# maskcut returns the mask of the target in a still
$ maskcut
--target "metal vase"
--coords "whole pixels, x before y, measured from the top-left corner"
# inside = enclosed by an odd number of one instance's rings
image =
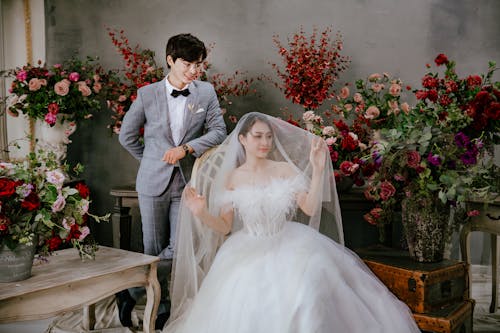
[[[24,280],[30,277],[32,268],[35,251],[35,246],[33,241],[31,245],[22,244],[18,244],[15,249],[11,250],[5,245],[0,245],[0,282],[11,282]]]
[[[402,200],[402,220],[404,231],[409,249],[410,257],[419,262],[438,262],[443,260],[446,241],[449,234],[449,227],[450,209],[437,198],[429,197],[412,197]]]

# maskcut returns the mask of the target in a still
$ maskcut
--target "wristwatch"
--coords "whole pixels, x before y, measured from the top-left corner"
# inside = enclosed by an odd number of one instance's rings
[[[186,154],[186,155],[190,154],[190,149],[188,145],[186,144],[184,144],[181,146],[184,151]]]

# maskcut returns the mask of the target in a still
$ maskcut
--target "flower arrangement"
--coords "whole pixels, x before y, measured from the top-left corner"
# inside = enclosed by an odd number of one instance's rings
[[[112,119],[112,123],[107,126],[113,133],[118,134],[120,130],[122,120],[126,112],[137,96],[137,90],[141,87],[162,80],[164,76],[163,68],[157,65],[154,51],[147,49],[141,49],[138,45],[132,48],[123,30],[119,32],[108,28],[108,34],[117,50],[121,55],[125,63],[124,70],[111,70],[106,73],[104,79],[104,88],[103,92],[106,99],[108,108],[113,112]]]
[[[13,250],[19,244],[28,244],[37,240],[37,251],[41,254],[47,254],[63,247],[73,246],[78,249],[82,258],[93,258],[97,246],[90,234],[90,230],[88,226],[89,217],[94,218],[97,222],[109,220],[109,214],[101,217],[89,213],[90,197],[90,190],[82,181],[72,185],[65,184],[67,178],[66,173],[57,162],[55,155],[51,152],[39,150],[35,153],[30,153],[25,161],[9,162],[0,162],[0,244],[4,244]],[[75,170],[81,171],[79,164]]]
[[[333,97],[334,95],[333,85],[341,72],[347,69],[349,62],[348,58],[342,55],[343,42],[340,34],[337,34],[336,38],[332,40],[330,36],[332,28],[328,27],[318,35],[318,29],[314,28],[311,36],[307,36],[302,26],[285,45],[280,40],[278,35],[273,36],[274,43],[278,49],[284,65],[284,69],[275,63],[270,64],[275,71],[282,82],[275,82],[275,86],[281,90],[284,94],[292,103],[301,105],[306,110],[313,110],[318,108],[324,101]]]
[[[351,118],[360,124],[364,123],[372,129],[377,130],[383,128],[393,128],[398,122],[398,116],[400,112],[408,113],[411,108],[407,102],[401,102],[401,97],[403,88],[403,84],[401,80],[393,77],[387,73],[373,73],[364,80],[360,79],[355,82],[355,91],[352,95],[348,86],[344,86],[337,97],[337,103],[332,106],[332,111],[347,119]],[[408,85],[405,89],[411,89]]]
[[[108,107],[113,113],[112,118],[113,122],[108,126],[114,134],[118,134],[120,130],[122,120],[125,114],[136,97],[137,91],[140,87],[162,80],[165,76],[165,70],[156,63],[154,52],[148,49],[143,49],[136,45],[133,49],[123,30],[119,31],[108,29],[108,33],[111,39],[113,44],[121,55],[125,63],[125,70],[109,70],[104,80],[104,94],[106,97]],[[221,73],[216,73],[212,75],[207,74],[210,67],[209,63],[205,60],[204,67],[199,79],[212,83],[219,99],[220,105],[227,123],[236,123],[238,120],[236,116],[228,112],[232,103],[232,97],[242,96],[256,92],[249,87],[255,79],[242,78],[245,72],[235,71],[232,75],[228,76]],[[212,49],[214,45],[210,45],[207,51]]]
[[[370,137],[369,128],[360,123],[356,119],[350,125],[343,119],[332,119],[315,114],[314,111],[307,111],[303,113],[303,120],[305,124],[305,128],[324,139],[328,147],[333,167],[338,188],[342,190],[342,186],[344,179],[351,179],[347,183],[347,188],[353,183],[357,186],[363,186],[365,183],[365,178],[371,176],[374,171],[374,164],[370,162],[365,156],[369,154],[371,142],[369,141]]]
[[[101,106],[98,96],[102,86],[99,69],[94,60],[90,57],[83,61],[73,58],[61,64],[56,64],[52,66],[42,65],[40,61],[36,66],[28,64],[20,68],[10,70],[2,74],[13,79],[6,102],[7,112],[12,116],[17,117],[20,112],[33,119],[43,120],[52,127],[57,122],[57,115],[63,115],[66,120],[75,121],[91,118],[94,112],[99,111]]]
[[[391,222],[393,213],[404,198],[424,197],[441,203],[447,207],[466,209],[465,202],[472,197],[485,197],[498,192],[498,169],[488,155],[488,148],[498,140],[500,87],[499,82],[490,81],[496,66],[492,62],[486,75],[472,75],[465,78],[459,78],[455,71],[455,63],[448,60],[444,54],[439,54],[434,61],[438,67],[445,65],[444,78],[438,73],[429,72],[422,78],[422,88],[414,90],[418,103],[408,112],[401,113],[397,122],[382,130],[387,140],[384,145],[376,145],[372,151],[372,159],[378,167],[365,192],[367,198],[376,202],[376,207],[364,217],[366,221],[379,226]],[[467,215],[475,215],[478,211],[469,211]]]

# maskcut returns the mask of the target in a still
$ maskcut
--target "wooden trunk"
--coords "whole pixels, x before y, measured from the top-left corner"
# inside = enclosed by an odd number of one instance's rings
[[[418,314],[414,313],[414,317],[417,324],[422,331],[422,332],[441,333],[472,333],[473,311],[475,302],[472,300],[468,300],[428,314]]]
[[[373,247],[373,248],[357,250],[358,254],[378,278],[402,301],[407,304],[413,313],[429,313],[461,302],[467,299],[469,286],[468,279],[468,265],[463,262],[448,260],[436,263],[419,263],[410,258],[408,252],[381,247]]]

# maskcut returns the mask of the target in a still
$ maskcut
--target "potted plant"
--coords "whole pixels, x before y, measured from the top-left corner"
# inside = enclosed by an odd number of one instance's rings
[[[30,153],[25,161],[0,162],[0,251],[6,252],[12,257],[21,248],[29,266],[27,272],[14,274],[14,278],[26,278],[30,276],[31,264],[35,252],[45,256],[58,249],[71,246],[77,248],[82,259],[93,258],[97,248],[95,242],[90,234],[89,219],[93,218],[97,222],[109,220],[109,214],[102,216],[92,215],[89,210],[90,200],[90,191],[84,183],[66,184],[68,170],[63,169],[56,159],[55,153],[40,150],[35,153]],[[9,266],[13,266],[9,258],[0,262]],[[2,267],[1,272],[8,273],[7,267]],[[77,166],[75,170],[81,171],[81,167]]]
[[[477,211],[466,212],[466,202],[472,197],[488,197],[499,190],[489,184],[496,184],[498,170],[489,154],[491,145],[498,142],[500,107],[500,83],[490,81],[496,66],[492,62],[486,75],[472,75],[460,79],[455,71],[455,63],[449,60],[442,53],[435,58],[436,66],[446,66],[443,78],[437,73],[428,72],[422,79],[422,88],[414,91],[418,103],[407,113],[402,113],[398,122],[381,130],[387,140],[384,144],[375,146],[372,152],[372,159],[377,165],[377,169],[365,192],[367,198],[376,202],[378,206],[364,217],[370,223],[381,226],[392,221],[392,215],[401,205],[403,225],[410,252],[418,261],[440,261],[443,257],[444,245],[451,227],[456,227],[465,220],[456,217],[449,226],[450,209],[455,209],[457,213],[462,210],[469,215],[477,214]]]

